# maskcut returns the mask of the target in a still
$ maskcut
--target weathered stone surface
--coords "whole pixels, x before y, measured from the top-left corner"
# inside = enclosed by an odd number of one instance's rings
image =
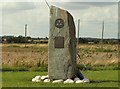
[[[68,11],[58,8],[54,6],[51,6],[50,11],[50,25],[49,38],[48,55],[48,74],[50,79],[66,79],[74,77],[76,73],[76,43],[75,32],[75,28],[74,21],[72,16]]]

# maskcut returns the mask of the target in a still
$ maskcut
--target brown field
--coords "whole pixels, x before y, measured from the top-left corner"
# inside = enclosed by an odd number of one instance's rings
[[[22,44],[2,44],[4,45],[0,45],[2,48],[2,64],[3,66],[7,66],[18,67],[23,66],[31,68],[32,67],[38,67],[42,65],[47,65],[48,61],[48,45],[46,44],[27,44],[27,45],[26,49],[24,46],[26,45]],[[110,45],[106,44],[101,47],[101,45],[85,44],[79,44],[81,45],[77,46],[77,64],[83,64],[88,65],[86,64],[95,65],[106,65],[117,64],[118,62],[118,45]]]

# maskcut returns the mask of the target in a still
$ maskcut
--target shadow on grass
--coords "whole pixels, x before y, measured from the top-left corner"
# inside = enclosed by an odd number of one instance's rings
[[[120,83],[120,81],[114,80],[90,80],[90,83],[100,83],[107,82],[111,82]]]

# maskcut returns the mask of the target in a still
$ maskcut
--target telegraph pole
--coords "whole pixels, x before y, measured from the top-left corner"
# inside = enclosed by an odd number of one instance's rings
[[[103,41],[104,33],[104,22],[103,20],[102,27],[102,35],[101,42],[103,45]]]
[[[102,32],[101,43],[101,48],[103,48],[103,43],[104,31],[104,22],[103,20],[102,27]]]
[[[77,46],[79,43],[79,36],[80,24],[80,19],[78,19],[78,29],[77,40]]]
[[[27,24],[25,24],[25,46],[26,48],[27,38]]]

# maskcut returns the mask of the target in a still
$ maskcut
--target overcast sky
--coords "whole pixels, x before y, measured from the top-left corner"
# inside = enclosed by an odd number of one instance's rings
[[[63,8],[71,13],[74,18],[75,23],[76,27],[76,34],[77,32],[77,22],[79,18],[80,20],[80,37],[94,37],[101,38],[101,32],[103,19],[105,23],[105,27],[104,38],[117,38],[118,32],[118,5],[117,1],[119,0],[109,0],[109,2],[101,2],[98,0],[98,2],[95,2],[95,0],[86,0],[86,2],[81,2],[84,0],[79,0],[79,2],[75,1],[77,2],[70,2],[74,0],[65,0],[68,2],[64,2],[64,0],[59,0],[59,2],[53,2],[53,0],[49,1],[49,5],[53,5]],[[24,25],[27,24],[28,24],[28,36],[35,37],[48,37],[49,31],[49,9],[44,1],[45,0],[41,0],[41,2],[37,0],[25,0],[21,2],[19,2],[20,0],[17,1],[16,3],[15,0],[11,0],[11,2],[8,2],[8,0],[5,0],[0,6],[0,10],[2,10],[2,17],[0,20],[1,22],[2,20],[2,32],[0,35],[16,35],[14,36],[24,35]]]

